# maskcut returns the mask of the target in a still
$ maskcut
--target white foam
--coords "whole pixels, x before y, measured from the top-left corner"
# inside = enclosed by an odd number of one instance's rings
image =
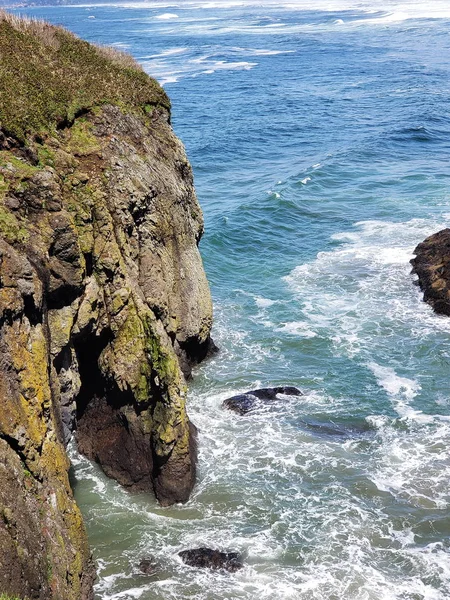
[[[178,19],[179,17],[177,14],[173,13],[163,13],[163,14],[155,16],[155,19],[163,20],[167,20]]]
[[[369,475],[379,490],[390,493],[412,506],[430,509],[446,509],[450,504],[448,489],[445,480],[448,476],[448,467],[450,463],[450,453],[448,449],[448,443],[450,432],[448,423],[442,423],[430,416],[425,423],[421,421],[412,422],[409,428],[397,430],[392,428],[391,424],[386,423],[380,430],[382,442],[375,454],[375,463]]]
[[[369,369],[373,372],[377,379],[379,384],[386,390],[388,394],[394,397],[403,397],[408,400],[412,400],[422,388],[416,380],[411,379],[397,375],[393,368],[379,365],[374,362],[368,364]]]
[[[248,48],[238,47],[234,47],[229,50],[235,53],[241,53],[246,55],[255,56],[271,56],[287,54],[295,53],[295,50],[282,50],[262,49]]]
[[[363,24],[384,24],[395,23],[410,19],[450,19],[450,8],[447,0],[435,0],[431,3],[425,3],[421,0],[315,0],[314,5],[314,10],[318,11],[338,13],[345,11],[352,11],[367,15],[374,14],[372,18],[359,20]],[[305,0],[274,2],[274,0],[245,0],[239,1],[223,0],[205,3],[197,0],[185,0],[181,3],[143,0],[138,2],[120,1],[115,1],[103,3],[95,2],[86,3],[76,6],[86,8],[98,6],[108,6],[143,9],[180,8],[184,10],[200,11],[205,9],[218,11],[251,6],[272,8],[302,12],[311,10],[311,3]],[[334,19],[338,21],[343,19]]]
[[[260,308],[267,308],[277,303],[278,301],[265,298],[261,297],[256,297],[255,300],[255,304]]]
[[[169,83],[175,83],[179,81],[180,77],[173,75],[168,74],[164,77],[160,78],[159,83],[164,86]]]
[[[178,55],[185,53],[188,51],[188,47],[178,47],[176,48],[170,48],[156,54],[141,57],[140,56],[141,60],[155,59]]]
[[[187,48],[182,47],[164,50],[160,53],[146,57],[140,59],[141,64],[147,72],[158,80],[163,85],[170,83],[174,83],[186,77],[196,77],[203,74],[212,74],[219,71],[251,70],[257,63],[243,61],[236,61],[214,60],[209,54],[198,57],[192,57],[186,56],[183,61],[179,60],[180,55],[187,53]]]
[[[309,328],[307,323],[302,321],[293,321],[295,322],[282,323],[281,326],[277,327],[275,331],[289,334],[307,338],[312,338],[317,336],[317,333],[313,331]]]
[[[114,42],[111,44],[109,44],[113,47],[118,48],[123,50],[127,50],[130,49],[130,44],[123,42]]]
[[[244,61],[234,62],[221,61],[217,61],[212,64],[211,73],[212,73],[218,70],[249,70],[254,67],[257,63],[248,62]]]
[[[332,239],[341,244],[330,252],[320,252],[315,260],[296,267],[285,280],[300,303],[301,309],[309,328],[317,332],[325,330],[334,342],[335,351],[352,357],[363,352],[369,362],[380,364],[375,358],[377,352],[384,353],[386,335],[391,338],[391,345],[405,336],[412,338],[424,338],[444,330],[450,332],[450,322],[438,316],[422,301],[420,292],[412,283],[409,260],[415,245],[432,233],[448,225],[447,215],[442,222],[418,218],[402,223],[383,221],[357,222],[352,230],[333,235]]]

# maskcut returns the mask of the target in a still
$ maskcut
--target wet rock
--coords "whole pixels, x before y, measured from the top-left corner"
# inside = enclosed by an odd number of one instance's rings
[[[254,390],[228,398],[223,403],[223,407],[233,411],[241,415],[247,414],[249,412],[268,403],[278,400],[280,395],[297,396],[302,396],[303,394],[298,388],[291,386],[280,386],[282,387],[265,388]]]
[[[159,568],[159,566],[153,557],[146,557],[142,558],[139,564],[139,570],[143,573],[149,575],[153,575],[158,572]]]
[[[118,409],[110,406],[104,398],[96,398],[90,402],[82,416],[78,419],[76,437],[79,452],[101,465],[103,470],[107,476],[117,480],[121,484],[135,491],[144,491],[151,488],[151,474],[153,470],[152,454],[147,450],[150,446],[150,432],[143,432],[139,418],[132,409],[124,407]]]
[[[427,238],[415,248],[414,253],[416,257],[410,261],[413,267],[412,272],[418,275],[418,283],[421,289],[424,293],[424,301],[431,305],[436,313],[442,314],[450,316],[450,229],[447,228],[432,235]]]
[[[179,553],[179,555],[185,564],[193,567],[202,568],[208,568],[214,570],[225,570],[231,572],[235,572],[243,567],[243,563],[242,556],[236,552],[223,552],[202,547],[202,548],[186,550]]]
[[[365,435],[373,430],[371,426],[365,421],[356,421],[341,423],[333,421],[321,421],[317,419],[307,418],[309,419],[301,419],[300,423],[305,429],[309,430],[316,435],[326,437],[332,439],[336,439],[344,441],[350,439],[358,438]]]

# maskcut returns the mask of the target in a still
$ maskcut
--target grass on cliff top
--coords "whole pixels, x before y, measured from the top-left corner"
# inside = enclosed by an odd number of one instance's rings
[[[169,99],[160,85],[146,74],[131,56],[113,49],[94,46],[80,39],[65,29],[40,21],[20,18],[0,10],[0,129],[24,142],[29,135],[40,135],[72,121],[76,115],[104,103],[116,104],[125,108],[145,110],[147,105],[161,105],[170,109]]]

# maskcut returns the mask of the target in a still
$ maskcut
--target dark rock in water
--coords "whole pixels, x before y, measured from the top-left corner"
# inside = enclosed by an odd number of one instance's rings
[[[180,552],[179,555],[185,564],[193,567],[202,568],[208,568],[214,570],[222,569],[230,572],[234,572],[242,568],[243,566],[242,556],[236,552],[222,552],[206,548],[197,548]]]
[[[160,569],[158,565],[154,559],[150,557],[145,557],[147,558],[142,558],[139,564],[139,568],[141,572],[148,575],[152,575],[156,573]]]
[[[430,304],[436,313],[442,314],[450,316],[450,229],[447,228],[432,235],[427,238],[415,248],[414,253],[417,257],[410,261],[413,267],[412,272],[418,275],[420,287],[424,293],[424,301]]]
[[[279,394],[293,396],[302,396],[303,394],[298,388],[291,386],[281,386],[283,387],[265,388],[254,390],[228,398],[223,403],[224,407],[237,413],[243,415],[258,407],[262,406],[267,403],[277,400]]]
[[[372,431],[372,427],[365,421],[359,421],[340,423],[332,421],[323,421],[307,418],[309,419],[302,419],[300,423],[315,434],[330,438],[336,438],[344,441],[350,439],[358,438]]]

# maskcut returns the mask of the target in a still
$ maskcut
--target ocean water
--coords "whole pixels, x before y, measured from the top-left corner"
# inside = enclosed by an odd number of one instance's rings
[[[199,479],[190,502],[163,510],[149,495],[127,493],[74,451],[75,493],[84,514],[98,567],[97,600],[450,600],[450,318],[437,316],[423,303],[408,264],[417,243],[450,223],[450,2],[405,0],[229,1],[181,0],[20,9],[28,14],[65,25],[88,40],[126,49],[164,85],[173,102],[173,126],[187,147],[207,225],[201,248],[215,303],[214,338],[222,352],[197,369],[189,390],[189,414],[200,431]],[[224,398],[257,386],[295,384],[306,393],[242,418],[221,408]],[[182,565],[177,552],[202,545],[244,552],[246,568],[235,574],[202,571]],[[138,572],[139,559],[152,555],[161,568],[153,577]]]

